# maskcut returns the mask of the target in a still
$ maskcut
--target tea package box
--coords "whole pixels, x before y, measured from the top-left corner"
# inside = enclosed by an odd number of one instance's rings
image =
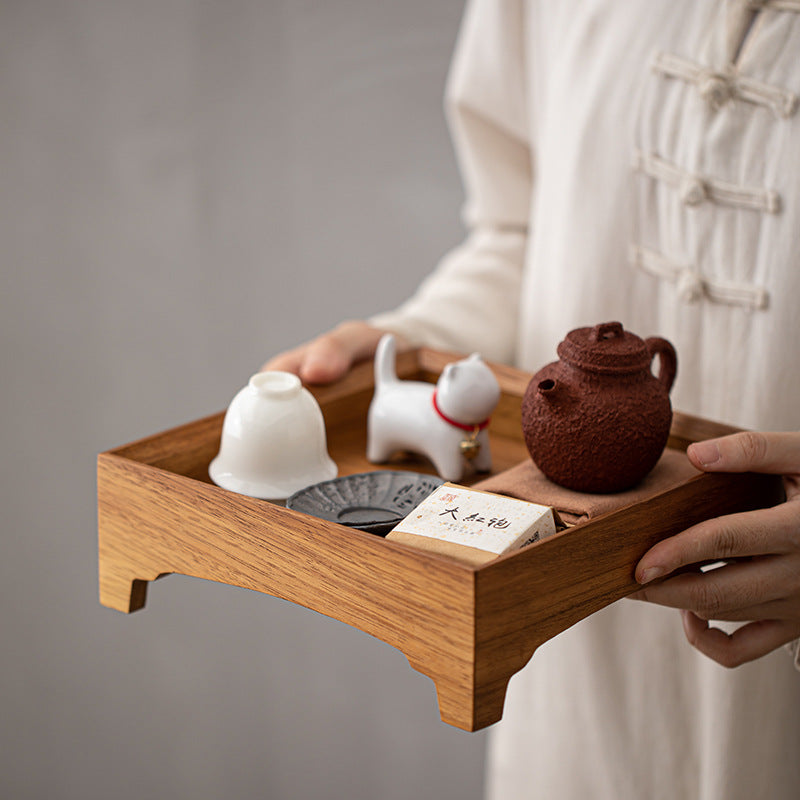
[[[554,534],[557,530],[555,513],[549,507],[496,494],[471,489],[447,482],[431,494],[387,535],[387,539],[451,557],[475,565],[487,563],[500,555],[513,551]]]

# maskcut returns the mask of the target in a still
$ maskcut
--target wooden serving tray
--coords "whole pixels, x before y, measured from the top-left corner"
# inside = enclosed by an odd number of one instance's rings
[[[477,568],[272,504],[223,490],[210,482],[207,467],[218,450],[224,413],[217,414],[98,455],[99,583],[101,604],[127,613],[144,607],[148,582],[170,573],[195,576],[270,594],[302,605],[356,627],[403,651],[414,668],[434,679],[442,720],[471,732],[501,719],[508,680],[529,661],[538,646],[583,618],[638,589],[632,573],[637,562],[652,544],[706,518],[775,504],[783,497],[780,479],[773,476],[704,474],[646,501],[586,522]],[[366,416],[373,389],[371,364],[363,364],[334,386],[312,389],[325,415],[330,453],[343,475],[377,468],[366,461]],[[503,471],[528,458],[520,427],[520,402],[531,376],[516,370],[492,365],[503,392],[490,427],[494,472]],[[445,364],[460,356],[423,349],[399,356],[398,373],[402,378],[435,381]],[[669,447],[684,449],[692,441],[727,434],[734,429],[675,412]],[[391,468],[433,472],[428,461],[409,457],[392,462]]]

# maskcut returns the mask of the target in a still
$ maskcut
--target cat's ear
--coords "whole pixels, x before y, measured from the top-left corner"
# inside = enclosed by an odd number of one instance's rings
[[[442,372],[442,376],[449,380],[454,380],[457,374],[459,369],[458,365],[454,363],[450,363],[445,366]]]

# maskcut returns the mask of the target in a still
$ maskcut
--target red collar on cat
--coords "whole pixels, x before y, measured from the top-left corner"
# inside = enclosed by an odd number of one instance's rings
[[[490,417],[479,423],[470,425],[459,422],[446,415],[440,408],[437,402],[436,392],[434,391],[432,397],[434,409],[438,415],[440,417],[449,424],[462,430],[470,432],[483,430],[490,424]]]

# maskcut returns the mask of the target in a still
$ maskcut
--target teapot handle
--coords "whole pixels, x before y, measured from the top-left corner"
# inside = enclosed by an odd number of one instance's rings
[[[672,344],[665,339],[658,337],[651,337],[645,340],[645,344],[652,360],[658,354],[660,363],[657,379],[664,387],[668,394],[671,389],[676,375],[677,367],[677,357],[676,352]]]

